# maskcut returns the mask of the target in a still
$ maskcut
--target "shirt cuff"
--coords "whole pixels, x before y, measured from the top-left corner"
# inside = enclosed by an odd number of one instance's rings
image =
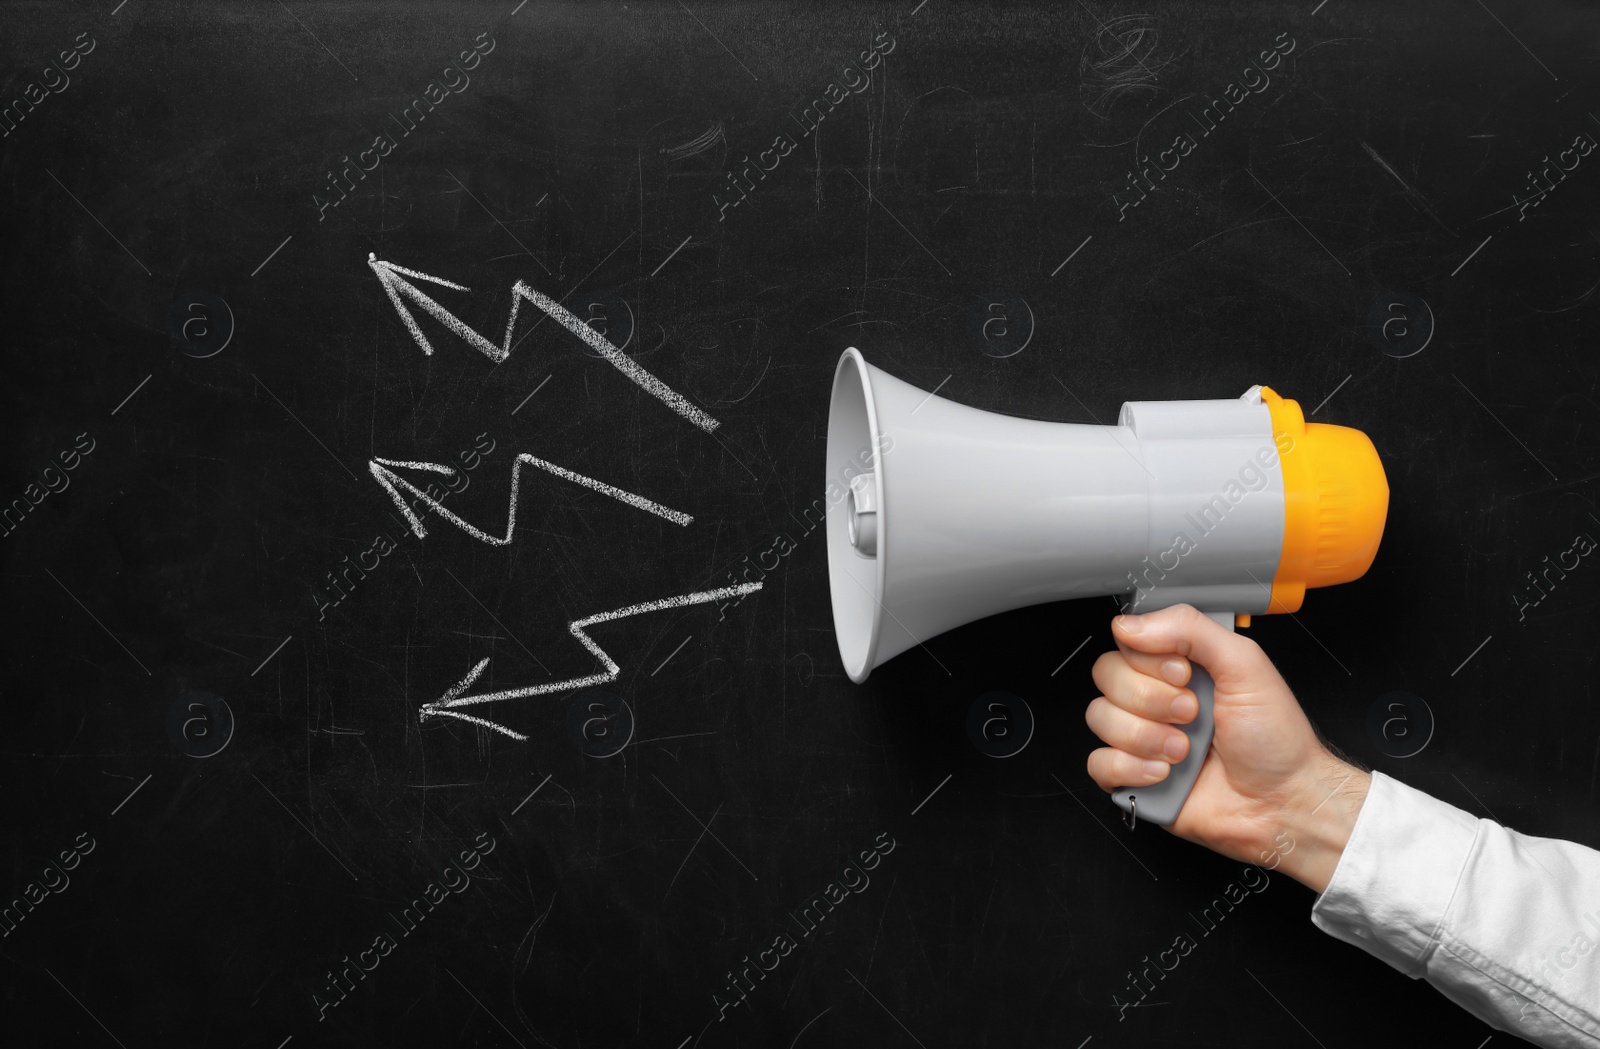
[[[1437,941],[1440,925],[1463,873],[1478,834],[1477,817],[1374,770],[1371,785],[1346,846],[1326,888],[1312,907],[1312,922],[1329,935],[1361,948],[1412,978],[1421,978]]]

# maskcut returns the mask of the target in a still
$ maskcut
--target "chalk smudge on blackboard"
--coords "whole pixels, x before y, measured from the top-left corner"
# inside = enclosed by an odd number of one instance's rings
[[[725,141],[724,127],[721,121],[716,121],[705,133],[677,146],[658,149],[658,154],[663,154],[674,160],[683,160],[709,150],[719,143]]]
[[[1107,22],[1097,20],[1099,28],[1091,43],[1085,45],[1080,56],[1079,69],[1084,106],[1093,115],[1102,120],[1109,119],[1110,111],[1121,98],[1128,96],[1143,96],[1151,100],[1158,92],[1159,72],[1172,65],[1174,59],[1156,59],[1160,38],[1155,16],[1140,13],[1113,17]]]

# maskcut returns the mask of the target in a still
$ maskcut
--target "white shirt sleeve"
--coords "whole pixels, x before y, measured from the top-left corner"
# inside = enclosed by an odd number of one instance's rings
[[[1600,852],[1571,842],[1525,835],[1468,813],[1376,771],[1351,836],[1326,889],[1312,907],[1312,921],[1324,931],[1379,958],[1413,979],[1425,979],[1445,996],[1495,1028],[1547,1047],[1600,1047]]]

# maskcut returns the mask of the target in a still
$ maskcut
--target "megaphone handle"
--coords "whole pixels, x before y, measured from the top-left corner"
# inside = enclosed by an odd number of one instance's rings
[[[1177,726],[1189,736],[1190,746],[1186,757],[1171,767],[1166,778],[1154,784],[1142,787],[1123,786],[1112,791],[1112,799],[1121,810],[1143,820],[1162,826],[1170,825],[1177,817],[1192,789],[1207,756],[1214,731],[1214,680],[1201,666],[1192,664],[1189,686],[1198,699],[1199,711],[1191,722]],[[1212,613],[1212,618],[1232,629],[1235,617],[1230,613],[1225,616]]]

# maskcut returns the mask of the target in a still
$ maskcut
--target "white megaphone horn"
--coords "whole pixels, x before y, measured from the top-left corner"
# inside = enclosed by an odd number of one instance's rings
[[[977,410],[927,393],[867,363],[853,346],[838,362],[832,393],[827,444],[826,523],[832,608],[840,653],[850,679],[861,683],[874,667],[945,630],[1007,610],[1062,599],[1119,594],[1125,611],[1140,613],[1187,602],[1229,628],[1248,625],[1250,614],[1297,611],[1307,589],[1357,579],[1376,555],[1386,516],[1389,489],[1375,447],[1359,429],[1305,422],[1299,405],[1257,385],[1237,399],[1125,402],[1114,426],[1043,422]],[[1112,800],[1128,814],[1164,826],[1175,820],[1203,763],[1212,737],[1213,680],[1196,665],[1189,685],[1199,699],[1199,715],[1182,728],[1190,737],[1189,755],[1155,785],[1115,790]]]

